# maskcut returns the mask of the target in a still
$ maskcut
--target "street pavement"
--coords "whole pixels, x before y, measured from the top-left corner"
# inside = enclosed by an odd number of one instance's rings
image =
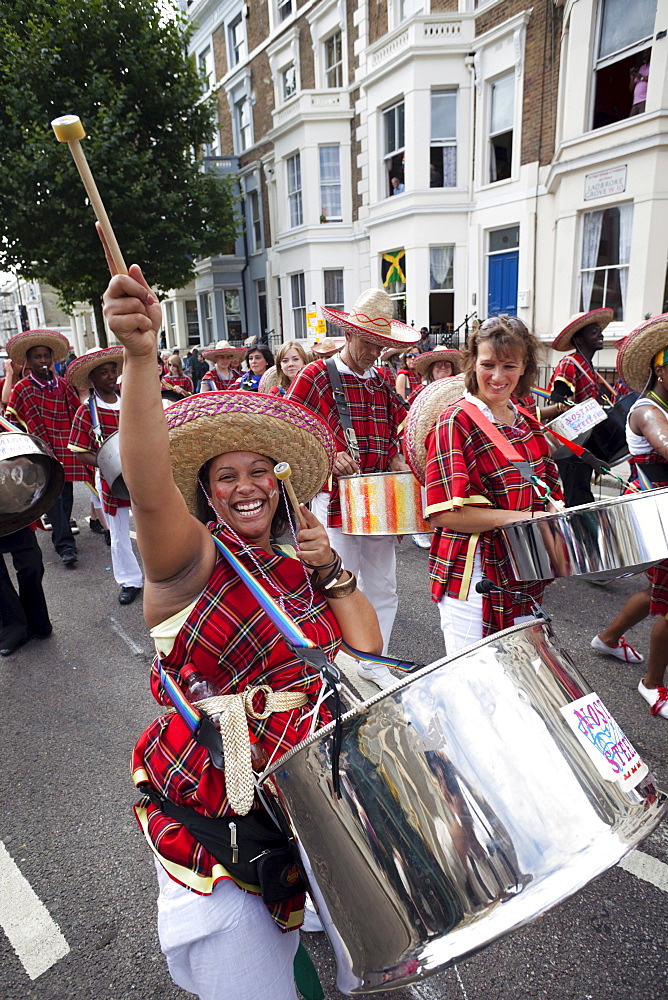
[[[86,526],[87,497],[78,487],[74,510],[81,526],[79,567],[68,571],[53,552],[48,534],[39,533],[46,564],[45,586],[54,628],[52,639],[32,643],[0,662],[0,795],[0,1000],[126,1000],[175,1000],[189,996],[172,983],[158,945],[155,924],[156,881],[152,858],[134,821],[131,807],[135,797],[129,775],[130,753],[137,736],[157,712],[147,686],[151,647],[139,600],[129,607],[119,606],[108,547]],[[453,968],[389,995],[399,1000],[663,1000],[668,996],[668,824],[662,825],[624,867],[616,867],[534,923],[516,931]],[[668,789],[668,721],[652,718],[635,690],[642,669],[594,654],[589,639],[608,622],[641,580],[618,580],[603,588],[572,578],[549,586],[545,602],[560,640],[658,778],[659,785]],[[443,655],[437,612],[428,595],[427,554],[405,538],[398,547],[400,603],[391,653],[429,663]],[[333,955],[323,933],[303,936],[318,968],[328,1000],[338,1000]],[[630,640],[646,655],[651,624],[648,620],[634,629]],[[360,687],[362,697],[377,689]]]

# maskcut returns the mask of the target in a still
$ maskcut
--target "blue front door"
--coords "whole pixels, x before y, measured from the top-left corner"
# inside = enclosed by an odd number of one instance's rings
[[[515,250],[493,255],[488,258],[488,304],[487,315],[491,316],[500,314],[517,315],[518,268],[519,251]]]

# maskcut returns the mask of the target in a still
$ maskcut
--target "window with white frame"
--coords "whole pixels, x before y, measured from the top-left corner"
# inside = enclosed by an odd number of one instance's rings
[[[405,163],[404,154],[405,150],[404,111],[404,103],[401,101],[383,111],[382,115],[383,127],[383,135],[384,165],[386,196],[404,193],[404,169]]]
[[[340,158],[340,145],[319,146],[321,221],[342,221],[341,187]]]
[[[514,113],[515,81],[515,73],[509,73],[490,84],[489,169],[489,182],[494,183],[511,177],[512,169]]]
[[[305,339],[307,335],[306,310],[305,280],[303,271],[290,276],[291,288],[292,320],[294,339]]]
[[[188,346],[195,346],[199,344],[200,340],[200,330],[197,304],[197,300],[185,300],[185,306]]]
[[[431,91],[431,125],[430,170],[429,187],[455,187],[457,183],[456,111],[457,103],[457,91],[453,89],[440,89]]]
[[[289,215],[290,228],[294,228],[303,224],[302,186],[301,181],[301,171],[300,154],[296,153],[286,159]]]
[[[242,152],[249,148],[252,144],[252,126],[251,107],[250,102],[247,96],[243,96],[234,104],[235,112],[235,119],[237,138],[238,152]]]
[[[205,340],[208,345],[214,341],[213,331],[214,333],[214,323],[213,319],[214,315],[213,308],[213,293],[207,293],[203,296],[204,302]]]
[[[175,305],[174,301],[166,301],[166,326],[167,342],[172,345],[177,345],[177,335],[175,315]]]
[[[296,69],[293,61],[281,71],[281,95],[283,102],[294,96],[297,90]]]
[[[248,208],[250,240],[251,244],[251,252],[254,253],[262,249],[263,245],[261,216],[260,211],[260,202],[258,190],[252,190],[248,192]]]
[[[325,306],[342,312],[344,308],[344,284],[343,269],[327,269],[323,271],[324,293],[323,301]],[[327,321],[327,336],[339,336],[340,328]]]
[[[279,23],[287,19],[293,13],[293,0],[276,0],[276,6],[277,18]]]
[[[261,334],[266,333],[268,326],[267,300],[266,287],[266,283],[265,279],[260,279],[255,282],[256,296],[258,310],[260,329]]]
[[[239,342],[242,338],[241,311],[241,300],[240,289],[236,288],[224,289],[224,301],[227,335],[227,340]]]
[[[415,15],[423,12],[425,5],[424,0],[392,0],[392,4],[393,20],[395,25],[402,23],[406,20]]]
[[[229,63],[230,67],[236,66],[245,56],[245,41],[244,24],[242,14],[240,13],[228,24],[228,35]]]
[[[438,335],[443,337],[445,345],[450,347],[452,340],[454,317],[454,245],[449,245],[429,247],[430,284],[429,305],[429,328]]]
[[[325,40],[324,45],[325,67],[325,86],[328,88],[339,88],[343,86],[343,63],[342,34],[339,29]]]
[[[628,203],[614,207],[585,213],[583,217],[583,238],[580,277],[580,310],[587,312],[594,309],[606,307],[614,309],[614,320],[624,320],[626,304],[633,215],[633,205]]]
[[[600,0],[599,13],[599,32],[597,42],[597,57],[595,63],[595,80],[592,128],[597,129],[644,112],[651,57],[651,46],[654,30],[658,0]]]
[[[202,91],[206,92],[211,89],[213,84],[214,68],[212,52],[210,46],[206,46],[197,56],[197,63],[201,81]]]

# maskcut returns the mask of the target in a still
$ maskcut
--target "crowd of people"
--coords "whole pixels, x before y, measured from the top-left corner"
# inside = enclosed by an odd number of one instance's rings
[[[593,501],[590,466],[574,455],[555,462],[545,422],[592,398],[609,409],[618,396],[592,363],[613,313],[603,308],[577,315],[555,338],[552,349],[564,353],[538,406],[533,399],[542,345],[518,317],[494,316],[474,328],[463,351],[437,346],[428,333],[394,319],[392,299],[381,288],[364,291],[347,313],[322,306],[322,316],[340,332],[307,349],[298,341],[286,342],[274,356],[263,343],[244,349],[223,341],[201,352],[157,351],[161,306],[135,264],[126,275],[114,275],[105,296],[105,319],[121,347],[91,350],[56,373],[70,346],[56,330],[27,331],[11,338],[3,397],[8,420],[47,443],[66,471],[63,489],[47,515],[53,545],[65,568],[76,567],[78,555],[71,519],[73,481],[87,482],[94,501],[90,521],[108,533],[120,604],[130,604],[143,589],[144,615],[156,647],[150,686],[161,713],[139,738],[133,754],[133,779],[142,796],[135,815],[157,863],[160,939],[174,982],[202,998],[268,996],[296,1000],[293,965],[304,914],[304,888],[298,880],[278,891],[274,875],[239,864],[247,844],[263,857],[272,825],[256,774],[331,718],[341,689],[329,667],[342,643],[357,650],[359,675],[384,690],[398,681],[386,661],[398,606],[395,536],[346,533],[342,517],[340,478],[412,471],[423,487],[431,598],[437,603],[445,648],[449,654],[532,616],[547,583],[517,581],[497,528]],[[668,315],[646,321],[624,339],[618,354],[619,377],[632,396],[626,434],[633,473],[629,489],[668,486]],[[632,663],[644,662],[624,633],[647,615],[655,616],[646,671],[637,688],[653,715],[668,718],[668,562],[651,569],[647,585],[591,643],[595,651]],[[16,596],[2,559],[0,654],[8,655],[25,642],[52,632],[41,586],[44,565],[32,529],[1,538],[0,551],[13,553],[20,586]],[[100,468],[100,451],[118,429],[123,480],[131,501],[141,567],[130,540],[130,501],[113,494]],[[321,650],[321,661],[302,655],[302,646]],[[276,463],[288,463],[289,487]]]

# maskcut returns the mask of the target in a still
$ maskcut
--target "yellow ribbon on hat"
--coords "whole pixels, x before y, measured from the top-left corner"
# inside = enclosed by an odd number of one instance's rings
[[[668,348],[663,348],[658,351],[654,357],[652,361],[652,367],[658,366],[659,367],[664,367],[668,362]]]

